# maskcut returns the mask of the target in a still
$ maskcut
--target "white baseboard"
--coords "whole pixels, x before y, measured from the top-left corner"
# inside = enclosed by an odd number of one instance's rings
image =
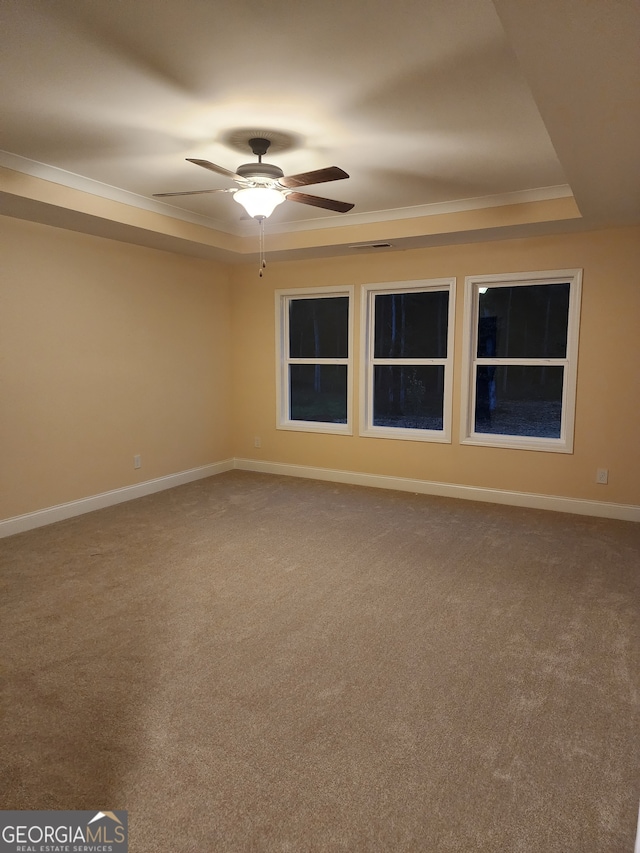
[[[640,522],[640,506],[609,503],[564,497],[493,489],[382,475],[378,475],[300,465],[236,458],[233,465],[236,469],[298,477],[439,496],[540,509],[576,514]]]
[[[236,458],[195,468],[55,506],[0,521],[0,538],[5,537],[113,505],[131,500],[234,469],[253,471],[371,487],[548,510],[630,521],[640,522],[640,506],[635,506],[468,486],[405,478],[291,464]]]
[[[224,461],[207,465],[91,496],[0,521],[0,538],[12,535],[99,509],[145,496],[157,492],[234,469],[234,459]]]

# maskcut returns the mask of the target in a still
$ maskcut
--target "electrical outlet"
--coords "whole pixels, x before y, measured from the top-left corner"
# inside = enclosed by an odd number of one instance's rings
[[[608,469],[597,469],[596,476],[596,483],[605,485],[608,484]]]
[[[141,457],[139,454],[135,454],[137,455],[134,455],[134,468],[136,469],[140,469],[141,467]]]
[[[261,446],[261,438],[257,436],[255,437],[254,438],[254,447],[256,448],[260,448]]]

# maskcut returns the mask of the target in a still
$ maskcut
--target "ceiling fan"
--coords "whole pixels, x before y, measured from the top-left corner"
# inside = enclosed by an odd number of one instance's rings
[[[247,141],[254,155],[258,157],[258,162],[240,165],[235,172],[202,159],[186,158],[190,162],[236,181],[241,186],[222,189],[201,190],[180,192],[156,193],[154,197],[169,197],[224,192],[233,194],[234,200],[241,204],[250,216],[261,221],[268,217],[278,205],[287,200],[344,213],[352,209],[355,204],[320,197],[296,191],[298,187],[344,179],[350,177],[345,171],[335,166],[285,177],[282,170],[274,165],[262,162],[262,158],[266,153],[271,144],[270,140],[260,137],[253,137]]]

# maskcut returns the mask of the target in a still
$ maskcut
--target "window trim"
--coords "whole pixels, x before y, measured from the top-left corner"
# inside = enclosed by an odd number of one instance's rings
[[[275,291],[276,333],[276,428],[283,430],[349,435],[353,435],[353,311],[354,285],[335,286],[279,289]],[[308,298],[331,298],[334,297],[348,297],[348,358],[307,359],[303,358],[289,358],[289,303],[294,300]],[[347,424],[340,424],[328,422],[294,420],[289,417],[290,405],[289,364],[345,364],[347,368]]]
[[[574,436],[582,275],[582,269],[555,270],[471,276],[465,278],[463,345],[463,367],[461,405],[460,444],[492,447],[565,453],[573,453]],[[477,358],[478,312],[478,296],[481,287],[501,287],[560,284],[569,283],[569,304],[567,324],[567,346],[565,358]],[[474,431],[476,383],[476,367],[480,365],[503,365],[562,366],[564,370],[562,401],[561,433],[559,438],[549,438],[478,433]]]
[[[453,366],[455,319],[456,277],[441,278],[371,283],[361,286],[361,322],[360,407],[360,435],[366,437],[427,442],[452,443]],[[438,359],[375,359],[374,354],[375,318],[374,304],[376,295],[426,291],[448,291],[449,295],[446,357]],[[443,430],[427,430],[411,428],[377,426],[373,424],[373,377],[375,364],[393,364],[444,365],[443,416]]]

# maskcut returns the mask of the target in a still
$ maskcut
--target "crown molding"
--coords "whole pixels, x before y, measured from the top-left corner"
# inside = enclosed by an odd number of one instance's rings
[[[168,203],[162,202],[85,177],[69,171],[4,151],[0,151],[0,166],[31,176],[96,196],[162,215],[237,236],[241,236],[243,232],[231,224],[180,209]]]
[[[499,194],[386,210],[344,214],[339,217],[324,217],[285,223],[269,222],[269,233],[273,235],[341,228],[448,214],[573,197],[571,189],[567,184]],[[0,166],[37,178],[96,196],[221,232],[242,237],[253,234],[255,223],[230,223],[186,211],[166,202],[162,202],[88,178],[66,170],[45,164],[5,151],[0,151]]]
[[[342,214],[338,221],[334,218],[304,220],[283,224],[270,223],[270,233],[287,233],[297,231],[318,230],[355,225],[363,225],[411,219],[499,207],[574,197],[569,185],[559,185],[549,187],[530,189],[479,197],[448,201],[394,209]]]

